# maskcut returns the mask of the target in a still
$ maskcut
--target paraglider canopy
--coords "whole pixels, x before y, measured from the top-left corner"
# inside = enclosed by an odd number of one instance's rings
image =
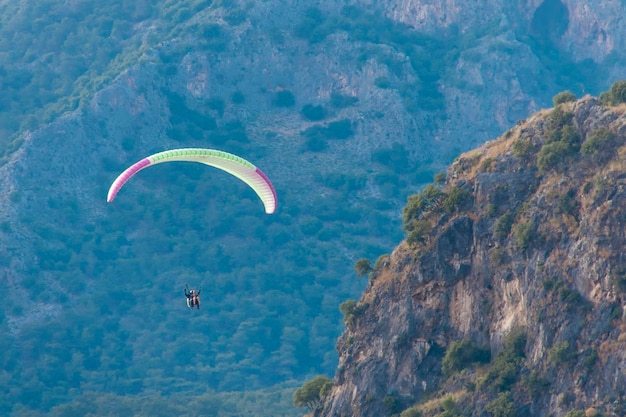
[[[275,212],[277,204],[276,192],[268,177],[259,169],[248,161],[238,156],[218,150],[198,148],[184,148],[165,151],[151,155],[137,162],[126,169],[114,180],[109,189],[106,202],[112,202],[125,183],[137,173],[145,168],[160,163],[178,161],[197,162],[212,166],[227,172],[241,180],[254,190],[261,200],[268,215]]]

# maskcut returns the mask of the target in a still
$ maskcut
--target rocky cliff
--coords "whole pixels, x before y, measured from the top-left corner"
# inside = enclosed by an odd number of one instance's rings
[[[494,415],[561,416],[572,409],[594,409],[606,415],[622,415],[626,365],[623,306],[625,300],[624,271],[626,192],[624,155],[626,151],[626,106],[606,107],[591,96],[535,114],[506,132],[503,136],[457,158],[447,171],[447,180],[441,194],[425,209],[410,199],[404,215],[411,243],[403,242],[387,257],[381,258],[371,274],[367,289],[346,321],[346,330],[337,343],[340,358],[333,389],[318,416],[381,416],[394,414],[431,416],[456,407],[471,416]],[[498,414],[494,408],[506,403],[510,414]],[[490,352],[491,361],[480,359],[480,349]],[[429,227],[412,228],[413,221]]]

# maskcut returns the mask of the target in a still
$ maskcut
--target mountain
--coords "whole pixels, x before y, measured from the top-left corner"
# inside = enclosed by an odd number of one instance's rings
[[[607,90],[624,65],[624,6],[620,1],[524,2],[493,1],[482,4],[387,1],[319,2],[206,0],[172,1],[0,0],[1,165],[0,230],[0,350],[2,363],[0,413],[22,415],[80,409],[96,395],[129,407],[138,416],[149,400],[176,408],[183,397],[188,404],[219,403],[221,393],[257,393],[265,399],[245,400],[254,405],[275,401],[293,414],[288,394],[273,398],[274,387],[288,393],[313,374],[332,374],[339,358],[333,347],[344,326],[339,309],[343,300],[357,298],[367,283],[354,278],[353,263],[362,257],[376,259],[403,240],[401,212],[409,196],[422,188],[457,155],[491,139],[540,108],[549,107],[552,96],[567,88],[577,95]],[[256,196],[236,180],[205,167],[186,165],[152,167],[127,184],[112,205],[105,202],[108,185],[127,166],[153,152],[186,146],[212,147],[244,156],[267,173],[276,187],[280,204],[276,215],[265,215]],[[202,288],[203,310],[189,315],[182,300],[184,284]]]
[[[529,416],[622,415],[626,406],[624,392],[626,357],[624,353],[624,224],[626,201],[623,154],[626,150],[626,104],[610,106],[590,96],[530,116],[495,140],[458,157],[448,168],[446,184],[429,186],[409,200],[403,214],[409,237],[371,271],[367,290],[345,315],[346,329],[336,345],[340,355],[334,386],[316,416],[444,416]]]

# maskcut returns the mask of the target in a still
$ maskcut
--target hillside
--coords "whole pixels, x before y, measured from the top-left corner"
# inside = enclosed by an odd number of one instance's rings
[[[371,274],[368,288],[353,309],[345,314],[346,330],[337,343],[340,358],[333,388],[317,416],[461,416],[562,416],[593,409],[606,416],[623,415],[625,374],[624,261],[626,198],[625,187],[626,105],[606,106],[592,96],[531,115],[495,140],[458,157],[447,170],[447,180],[440,186],[433,184],[409,199],[403,215],[408,239],[379,261]]]
[[[258,412],[259,404],[280,403],[266,415],[297,414],[290,403],[290,393],[312,374],[332,374],[339,358],[333,347],[344,326],[338,306],[361,293],[367,282],[354,278],[354,261],[387,253],[403,238],[401,213],[408,196],[421,189],[456,156],[489,140],[538,109],[550,106],[551,96],[567,88],[579,95],[606,90],[623,68],[625,29],[617,17],[625,15],[623,1],[492,1],[480,4],[353,0],[347,3],[219,0],[113,1],[0,0],[0,111],[0,214],[0,358],[2,362],[0,413],[21,415],[58,414],[91,401],[94,395],[129,407],[138,415],[148,400],[178,408],[181,398],[190,403],[223,402],[225,415],[235,392],[250,394],[239,412]],[[212,169],[186,164],[150,168],[128,183],[112,205],[105,202],[108,185],[125,167],[153,152],[181,146],[211,147],[241,155],[265,171],[278,189],[278,213],[266,216],[255,195],[239,182]],[[183,285],[202,287],[203,311],[191,313],[184,308]]]

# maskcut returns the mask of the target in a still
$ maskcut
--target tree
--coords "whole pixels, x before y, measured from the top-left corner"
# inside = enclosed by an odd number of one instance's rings
[[[439,186],[443,186],[445,184],[446,176],[445,172],[444,171],[440,171],[434,175],[434,180],[435,184]]]
[[[466,204],[471,201],[472,194],[468,191],[454,185],[446,196],[443,201],[443,207],[447,212],[452,213],[462,209]]]
[[[605,105],[617,105],[621,103],[626,103],[626,80],[617,80],[611,87],[609,91],[604,92],[600,94],[599,98],[601,102]]]
[[[279,107],[291,107],[295,105],[295,98],[292,92],[288,90],[281,90],[276,93],[273,101],[273,105]]]
[[[442,195],[443,193],[440,188],[439,188],[433,184],[429,184],[424,188],[423,193],[424,196],[429,204],[436,204],[438,200]]]
[[[361,278],[367,274],[372,270],[371,262],[370,260],[366,258],[361,258],[363,259],[360,259],[355,263],[354,270],[357,276],[357,277]]]
[[[554,96],[552,100],[553,100],[553,104],[555,108],[556,107],[560,104],[568,102],[575,101],[576,97],[571,91],[567,90],[562,92],[561,92]]]
[[[306,407],[312,412],[318,408],[321,404],[323,399],[329,394],[333,384],[332,380],[324,375],[319,375],[304,383],[303,386],[297,389],[294,394],[293,400],[293,404],[297,407],[303,408]]]
[[[611,86],[610,90],[610,94],[611,100],[613,105],[616,105],[620,103],[626,103],[626,80],[618,80]]]
[[[428,236],[432,230],[432,226],[429,220],[421,219],[414,222],[412,227],[407,237],[407,243],[412,244],[419,242],[424,243],[428,240]]]
[[[414,222],[419,219],[420,219],[424,211],[427,207],[428,203],[425,197],[420,193],[408,196],[408,201],[407,205],[403,208],[403,223],[405,231],[411,231],[414,227]]]
[[[316,121],[323,120],[325,117],[325,112],[324,108],[320,105],[307,104],[301,108],[301,113],[306,120]]]
[[[497,398],[487,404],[486,409],[489,412],[495,417],[512,417],[516,416],[515,405],[511,397],[511,393],[507,391],[499,394]]]

